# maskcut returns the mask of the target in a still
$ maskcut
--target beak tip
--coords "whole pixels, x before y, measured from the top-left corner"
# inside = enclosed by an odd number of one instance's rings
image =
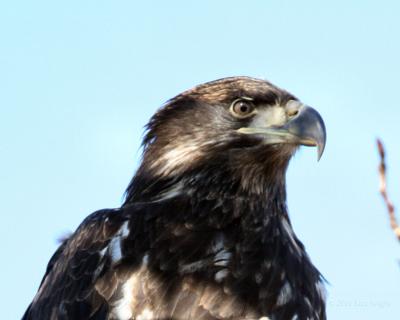
[[[322,131],[322,136],[319,137],[319,139],[317,139],[317,145],[318,161],[320,160],[324,152],[326,143],[326,130],[324,125],[322,121],[322,128],[321,133]]]
[[[324,152],[324,145],[322,144],[318,144],[317,149],[318,156],[317,157],[317,161],[321,161],[320,160]]]

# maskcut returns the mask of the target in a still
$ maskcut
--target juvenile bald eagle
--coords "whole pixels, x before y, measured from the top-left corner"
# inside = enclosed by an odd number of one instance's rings
[[[50,260],[39,290],[22,319],[175,319],[275,319],[325,319],[325,291],[322,276],[311,262],[303,246],[292,229],[287,210],[285,184],[285,173],[290,159],[299,145],[318,146],[319,157],[323,152],[326,136],[323,120],[315,110],[301,103],[296,97],[266,81],[245,77],[231,77],[200,85],[177,96],[166,103],[150,120],[144,140],[144,151],[141,165],[128,187],[124,204],[120,208],[100,210],[88,216],[71,236],[63,242]]]

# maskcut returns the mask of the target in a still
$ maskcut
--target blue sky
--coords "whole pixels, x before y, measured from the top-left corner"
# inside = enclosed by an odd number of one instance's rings
[[[230,1],[179,2],[175,1],[90,1],[5,1],[0,4],[0,182],[2,229],[0,247],[2,258],[0,272],[2,315],[3,319],[18,319],[35,294],[47,262],[57,246],[57,239],[74,228],[90,213],[101,208],[118,207],[121,203],[124,190],[138,164],[143,126],[156,109],[169,98],[199,83],[227,76],[246,75],[265,78],[295,94],[306,103],[319,110],[326,122],[328,137],[326,152],[318,163],[315,150],[304,148],[294,157],[288,172],[289,209],[296,233],[305,244],[312,259],[329,281],[328,315],[330,319],[392,319],[397,315],[400,302],[400,247],[390,230],[386,212],[378,193],[377,158],[374,141],[378,135],[384,140],[388,152],[390,196],[400,206],[399,86],[400,62],[400,6],[398,1]]]

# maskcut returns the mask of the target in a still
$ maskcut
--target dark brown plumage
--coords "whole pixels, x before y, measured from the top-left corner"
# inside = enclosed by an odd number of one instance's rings
[[[22,319],[275,319],[326,319],[323,278],[311,262],[303,246],[292,230],[286,206],[285,173],[291,156],[299,145],[317,145],[321,155],[325,141],[325,130],[322,120],[316,111],[301,104],[295,97],[265,81],[246,77],[236,77],[223,79],[201,85],[179,95],[171,100],[154,115],[147,126],[142,163],[127,189],[126,199],[121,208],[99,211],[87,217],[73,235],[63,243],[51,259],[38,292]]]

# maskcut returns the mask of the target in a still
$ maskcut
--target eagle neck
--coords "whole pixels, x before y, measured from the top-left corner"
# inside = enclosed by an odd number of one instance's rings
[[[321,275],[311,262],[303,245],[294,234],[287,211],[286,198],[285,166],[279,167],[264,167],[253,164],[237,166],[216,164],[212,163],[200,170],[194,170],[181,176],[168,179],[148,179],[145,175],[137,176],[133,201],[150,204],[152,218],[147,221],[157,230],[152,233],[165,239],[162,246],[158,245],[158,237],[150,241],[149,247],[166,250],[173,272],[180,266],[193,266],[193,252],[201,268],[189,271],[183,267],[184,275],[204,278],[216,285],[221,285],[258,313],[279,319],[293,318],[297,315],[300,319],[324,319],[324,293]],[[209,261],[210,254],[215,254],[215,258],[206,263],[202,261]],[[289,318],[280,314],[289,310]],[[171,252],[178,252],[177,256],[170,257]],[[165,254],[157,251],[157,255]],[[176,247],[181,242],[181,247]]]

